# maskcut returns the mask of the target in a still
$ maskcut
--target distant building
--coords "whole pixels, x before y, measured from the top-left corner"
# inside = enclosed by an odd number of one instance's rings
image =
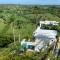
[[[53,21],[49,21],[45,20],[47,21],[42,21],[38,22],[40,23],[40,28],[41,26],[41,25],[45,24],[46,25],[58,25],[59,23],[60,22]]]

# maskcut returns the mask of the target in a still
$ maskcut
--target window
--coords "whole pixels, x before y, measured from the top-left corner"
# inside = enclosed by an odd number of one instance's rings
[[[35,46],[31,45],[28,45],[28,49],[33,49],[34,51]]]

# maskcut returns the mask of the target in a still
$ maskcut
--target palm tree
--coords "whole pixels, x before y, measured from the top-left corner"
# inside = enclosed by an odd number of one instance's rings
[[[15,46],[15,32],[14,23],[15,22],[11,23],[11,27],[13,34],[14,44]]]
[[[20,32],[21,34],[20,30],[21,26],[21,22],[22,21],[18,20],[16,22],[17,29],[19,29],[19,43],[20,41]]]

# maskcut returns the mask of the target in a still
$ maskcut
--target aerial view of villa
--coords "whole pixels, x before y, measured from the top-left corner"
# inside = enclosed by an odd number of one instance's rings
[[[60,0],[0,0],[0,60],[60,60]]]

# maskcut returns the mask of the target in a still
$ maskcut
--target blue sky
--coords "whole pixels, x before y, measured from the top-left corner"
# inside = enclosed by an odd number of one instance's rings
[[[41,4],[39,5],[43,4],[41,5],[48,5],[46,4],[50,5],[48,4],[53,5],[60,5],[60,0],[0,0],[0,4]]]

